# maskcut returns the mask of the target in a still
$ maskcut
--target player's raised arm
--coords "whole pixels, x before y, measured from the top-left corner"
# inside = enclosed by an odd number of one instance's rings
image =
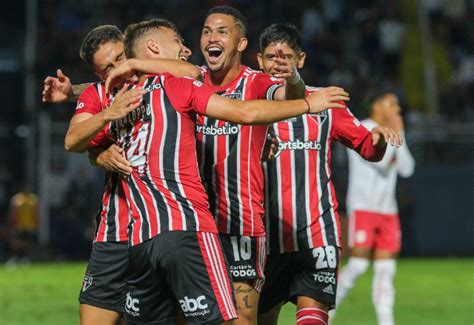
[[[280,88],[275,91],[274,99],[278,100],[301,99],[305,97],[306,93],[306,89],[305,84],[298,72],[296,66],[292,64],[290,60],[286,58],[280,45],[276,48],[275,59],[275,65],[274,69],[276,73],[275,73],[274,77],[285,79],[286,81],[285,87]]]
[[[144,92],[142,88],[136,88],[126,91],[126,86],[124,86],[117,95],[112,105],[106,109],[97,114],[93,115],[89,113],[82,113],[77,115],[72,118],[65,140],[65,148],[67,151],[78,152],[84,152],[88,149],[90,141],[111,121],[123,118],[129,113],[139,106]]]
[[[161,58],[163,59],[129,59],[113,70],[107,77],[105,85],[106,92],[109,92],[110,87],[119,85],[127,80],[128,80],[139,73],[150,74],[160,74],[167,72],[177,77],[189,77],[197,79],[201,79],[201,73],[198,67],[183,60]]]
[[[72,85],[69,77],[62,72],[62,70],[58,69],[56,77],[48,76],[44,81],[44,86],[42,94],[42,102],[63,103],[67,101],[74,102],[78,100],[83,91],[91,85],[91,83],[87,83],[75,85]]]
[[[331,87],[326,91],[316,92],[304,99],[287,101],[277,101],[255,100],[245,101],[233,100],[217,95],[212,95],[207,106],[206,115],[211,117],[241,124],[266,124],[286,119],[306,113],[317,113],[325,110],[329,108],[343,108],[347,107],[339,102],[349,100],[349,94],[345,92],[342,88]]]

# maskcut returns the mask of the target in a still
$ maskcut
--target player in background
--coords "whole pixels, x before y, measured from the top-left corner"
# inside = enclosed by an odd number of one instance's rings
[[[316,114],[308,114],[272,124],[270,128],[270,134],[277,139],[275,158],[264,163],[266,192],[265,202],[268,257],[265,273],[266,282],[263,288],[260,300],[258,322],[264,324],[276,324],[281,306],[289,300],[297,304],[296,324],[327,324],[328,318],[327,311],[334,306],[337,283],[337,275],[341,245],[339,218],[337,211],[338,205],[331,179],[331,142],[339,141],[365,159],[376,161],[381,160],[390,140],[397,146],[400,139],[394,131],[384,127],[375,128],[370,132],[346,109],[332,109]],[[265,29],[260,38],[260,51],[258,58],[260,68],[269,74],[275,75],[275,53],[279,48],[297,69],[303,68],[306,56],[301,47],[301,35],[294,26],[285,24],[274,24]],[[322,88],[306,87],[307,94],[320,92]]]
[[[393,284],[396,268],[396,259],[401,247],[401,236],[398,209],[396,201],[396,185],[398,174],[402,177],[409,177],[414,173],[415,162],[405,142],[399,149],[388,147],[383,160],[375,164],[365,161],[350,151],[348,152],[349,162],[349,181],[347,197],[347,204],[349,219],[349,245],[352,249],[347,265],[341,270],[337,295],[338,305],[354,285],[358,277],[366,271],[371,260],[373,260],[374,274],[372,285],[372,298],[379,324],[388,325],[394,324],[393,309],[395,298],[395,290]],[[397,96],[389,92],[381,92],[373,97],[370,102],[370,111],[369,118],[362,121],[363,125],[369,129],[381,126],[389,126],[403,134],[404,126],[400,112],[401,110]]]
[[[112,97],[106,96],[104,81],[89,85],[81,95],[68,133],[74,135],[73,142],[68,138],[65,145],[68,150],[81,152],[87,149],[100,148],[101,154],[97,157],[99,166],[105,160],[105,165],[110,167],[107,172],[101,210],[98,216],[95,236],[90,259],[86,271],[80,297],[80,310],[81,324],[114,324],[119,321],[124,311],[125,301],[125,280],[128,264],[127,228],[129,221],[128,209],[118,174],[126,175],[131,172],[130,164],[122,155],[122,149],[115,145],[102,132],[92,137],[88,134],[82,135],[74,131],[74,127],[80,124],[79,131],[87,131],[91,124],[83,125],[93,116],[98,114],[105,115],[103,111],[108,106],[108,113],[123,109],[127,106],[133,91],[123,95],[123,91],[116,95],[114,103],[110,105]],[[94,69],[97,76],[102,80],[125,60],[123,41],[123,35],[116,26],[105,25],[93,29],[84,39],[80,52],[81,58]],[[58,103],[71,96],[72,86],[68,78],[58,69],[58,78],[50,77],[46,78],[43,100]],[[153,64],[160,70],[165,66],[176,74],[199,76],[199,71],[194,66],[177,61],[157,60]],[[192,53],[185,47],[181,54],[181,59],[185,60]],[[106,164],[110,160],[114,164]]]
[[[196,156],[195,113],[243,124],[266,123],[310,112],[318,112],[332,105],[344,106],[335,102],[348,99],[346,95],[323,96],[311,96],[302,100],[281,102],[277,104],[266,101],[248,101],[232,100],[215,94],[213,89],[192,78],[177,78],[167,73],[157,75],[140,74],[137,87],[145,91],[138,107],[122,118],[115,118],[110,125],[110,133],[123,150],[133,169],[131,175],[123,180],[125,193],[132,217],[129,234],[130,240],[130,270],[126,308],[126,319],[132,323],[173,321],[178,304],[189,323],[214,323],[235,318],[237,314],[233,302],[231,285],[217,233],[216,224],[208,209],[208,200],[199,176]],[[177,57],[183,46],[176,28],[170,21],[160,19],[130,25],[125,32],[125,46],[127,57],[149,59],[156,58]]]

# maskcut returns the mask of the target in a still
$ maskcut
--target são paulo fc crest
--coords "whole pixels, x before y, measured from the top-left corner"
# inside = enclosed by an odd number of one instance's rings
[[[322,125],[325,123],[328,117],[328,113],[327,111],[323,111],[315,114],[311,114],[310,112],[309,116],[321,126]]]
[[[85,273],[82,286],[82,292],[86,291],[92,284],[93,280],[93,279],[92,275],[88,272]]]

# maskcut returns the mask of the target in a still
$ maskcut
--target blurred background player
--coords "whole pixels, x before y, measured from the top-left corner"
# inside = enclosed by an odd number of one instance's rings
[[[10,256],[6,264],[7,267],[13,268],[18,264],[28,264],[30,261],[32,250],[37,240],[38,218],[38,196],[30,190],[26,184],[22,184],[18,192],[11,198],[9,208],[9,236]]]
[[[259,324],[277,324],[278,316],[282,305],[288,301],[292,301],[297,304],[296,324],[326,324],[328,320],[327,311],[334,305],[335,301],[340,250],[341,245],[339,219],[337,211],[338,205],[331,179],[331,141],[339,141],[367,159],[374,161],[382,159],[388,141],[401,140],[394,131],[384,127],[374,128],[372,133],[362,126],[346,107],[342,109],[332,109],[316,114],[308,114],[272,124],[270,128],[272,136],[277,139],[277,147],[276,158],[265,163],[266,189],[266,222],[268,257],[265,273],[266,282],[262,290],[259,307]],[[294,26],[285,24],[275,24],[267,28],[260,36],[260,52],[258,56],[259,66],[268,74],[275,75],[275,60],[277,51],[282,51],[284,57],[300,70],[304,66],[306,55],[301,48],[301,35]],[[324,92],[328,89],[307,87],[307,94]]]
[[[341,271],[337,293],[337,302],[341,302],[348,292],[354,286],[356,279],[368,269],[370,259],[374,260],[374,275],[372,285],[372,297],[379,325],[394,325],[393,309],[395,294],[393,282],[396,269],[396,259],[401,247],[401,234],[396,195],[396,186],[398,174],[402,177],[409,177],[414,173],[415,162],[405,141],[400,148],[388,147],[383,159],[377,163],[371,163],[362,159],[352,151],[348,151],[349,163],[349,183],[347,197],[347,206],[349,217],[349,245],[352,249],[347,265]],[[362,124],[370,130],[378,126],[389,126],[403,134],[404,126],[398,99],[395,94],[388,92],[382,92],[374,96],[370,101],[370,109],[369,118],[362,121]]]

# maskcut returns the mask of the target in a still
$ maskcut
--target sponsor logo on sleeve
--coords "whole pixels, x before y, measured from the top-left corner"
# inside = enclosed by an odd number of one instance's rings
[[[76,108],[75,109],[77,110],[85,107],[85,104],[82,102],[78,102]]]

